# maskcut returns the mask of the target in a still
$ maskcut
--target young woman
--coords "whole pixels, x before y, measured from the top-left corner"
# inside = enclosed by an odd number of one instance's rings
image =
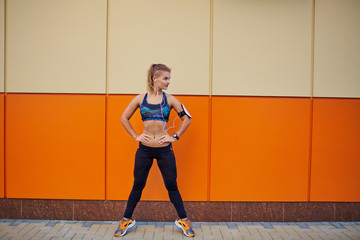
[[[178,140],[191,123],[191,117],[184,107],[174,96],[165,94],[164,90],[167,90],[170,83],[171,73],[171,69],[163,64],[152,64],[148,71],[147,88],[148,93],[138,95],[133,99],[125,110],[121,118],[122,123],[127,132],[131,135],[134,140],[140,142],[135,156],[134,177],[133,187],[127,202],[126,210],[114,235],[119,236],[125,235],[128,229],[136,225],[136,221],[131,218],[134,210],[141,197],[142,192],[146,182],[154,158],[156,159],[167,189],[170,199],[176,210],[179,217],[174,223],[180,228],[186,236],[192,237],[196,236],[191,226],[191,222],[187,217],[181,196],[179,192],[176,179],[177,175],[175,156],[172,147],[172,143]],[[170,136],[167,132],[167,124],[172,107],[183,121],[173,136]],[[137,109],[140,108],[144,128],[142,134],[137,134],[134,130],[129,120]]]

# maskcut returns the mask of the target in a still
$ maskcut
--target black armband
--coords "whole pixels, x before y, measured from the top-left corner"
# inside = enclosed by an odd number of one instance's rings
[[[192,118],[189,112],[188,112],[183,104],[181,104],[181,105],[183,109],[183,111],[178,113],[178,115],[180,118],[185,115],[186,115],[191,119]]]

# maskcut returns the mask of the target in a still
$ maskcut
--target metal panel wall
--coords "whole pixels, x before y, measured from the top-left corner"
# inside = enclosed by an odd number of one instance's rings
[[[360,1],[356,0],[316,0],[315,13],[315,37],[314,92],[314,96],[319,97],[345,97],[360,98],[360,6]]]
[[[106,1],[102,0],[87,1],[83,0],[55,0],[51,1],[43,0],[12,0],[7,2],[7,92],[81,93],[105,93],[106,79]]]
[[[110,23],[109,36],[109,93],[135,94],[146,91],[147,70],[152,63],[163,63],[172,68],[172,80],[168,92],[173,94],[204,95],[209,94],[209,53],[210,31],[210,1],[204,0],[193,1],[189,0],[178,1],[156,0],[151,1],[145,0],[135,1],[127,0],[110,1],[110,8],[109,19]]]
[[[255,1],[249,0],[232,1],[228,0],[214,0],[214,44],[213,95],[241,95],[264,96],[310,96],[311,74],[311,51],[312,5],[312,0],[299,1],[277,0],[272,1],[262,0]]]

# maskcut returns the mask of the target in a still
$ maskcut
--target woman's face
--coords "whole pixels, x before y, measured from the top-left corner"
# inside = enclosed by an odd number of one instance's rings
[[[154,78],[155,87],[159,88],[157,89],[167,90],[170,83],[170,80],[171,76],[170,72],[164,71],[158,71],[160,72],[158,76]]]

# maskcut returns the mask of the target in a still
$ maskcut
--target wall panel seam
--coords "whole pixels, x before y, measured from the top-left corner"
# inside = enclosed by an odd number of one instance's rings
[[[4,198],[8,197],[7,196],[6,181],[6,104],[7,98],[6,79],[6,43],[7,35],[6,33],[7,29],[6,24],[7,26],[7,20],[6,22],[7,16],[7,0],[4,0],[4,123],[3,127],[4,131],[4,140],[3,138],[4,144],[4,150],[3,157],[4,161],[3,165],[4,169],[4,194]]]
[[[7,29],[6,27],[7,23],[6,18],[7,20],[7,3],[6,5],[7,0],[4,0],[4,92],[6,93],[7,91],[6,86],[7,88],[6,83],[6,43],[7,35],[6,33]]]
[[[313,98],[314,78],[314,49],[315,29],[315,0],[312,0],[312,18],[311,25],[312,23],[311,32],[311,74],[310,95],[310,110],[309,141],[309,149],[308,170],[308,184],[307,201],[310,201],[311,189],[311,175],[312,155],[312,148],[313,128]]]
[[[211,145],[212,137],[211,139],[212,131],[212,93],[213,71],[213,26],[214,4],[214,0],[210,0],[210,36],[209,63],[209,101],[208,112],[209,110],[208,117],[209,120],[208,125],[208,157],[208,167],[207,172],[208,170],[207,179],[207,201],[210,201],[211,178]]]
[[[3,138],[4,144],[4,150],[3,157],[4,161],[3,165],[4,169],[3,167],[4,177],[3,175],[4,181],[4,198],[6,198],[6,136],[6,103],[7,95],[5,92],[4,97],[4,126],[3,124],[4,134]]]
[[[312,0],[312,19],[311,24],[312,22],[311,31],[312,31],[311,34],[311,78],[310,93],[310,97],[313,97],[314,85],[314,49],[315,31],[315,0]]]
[[[108,185],[107,178],[107,165],[108,167],[107,160],[107,127],[108,121],[107,117],[108,113],[108,90],[109,66],[109,4],[110,0],[107,0],[106,13],[106,69],[105,90],[106,88],[105,97],[105,127],[104,125],[105,131],[105,146],[104,144],[105,150],[105,177],[104,175],[105,180],[105,184],[104,188],[105,194],[104,196],[106,201],[107,199],[107,183]]]

